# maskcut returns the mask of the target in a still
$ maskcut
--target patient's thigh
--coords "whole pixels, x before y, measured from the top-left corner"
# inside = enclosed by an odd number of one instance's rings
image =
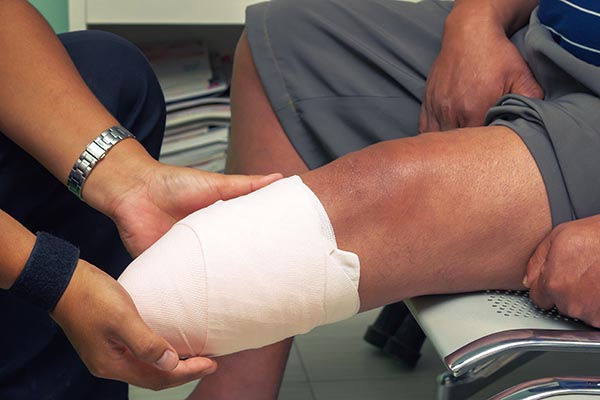
[[[357,253],[361,261],[361,302],[364,309],[423,294],[459,292],[493,288],[519,288],[525,272],[526,263],[537,245],[551,229],[550,209],[543,179],[535,161],[520,137],[506,127],[494,126],[420,135],[416,137],[381,143],[341,158],[326,166],[303,175],[304,180],[322,201],[332,221],[339,246]]]

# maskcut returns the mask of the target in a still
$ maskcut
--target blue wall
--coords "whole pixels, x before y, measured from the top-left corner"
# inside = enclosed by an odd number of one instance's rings
[[[60,33],[68,31],[68,0],[30,0],[30,3],[34,5],[44,16],[49,22],[56,32]]]

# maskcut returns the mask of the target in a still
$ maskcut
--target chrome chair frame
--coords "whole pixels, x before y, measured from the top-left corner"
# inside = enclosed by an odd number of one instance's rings
[[[489,292],[446,296],[426,296],[408,300],[407,304],[447,367],[447,371],[438,377],[438,400],[466,399],[510,371],[516,365],[520,365],[546,352],[575,352],[600,353],[600,331],[574,320],[561,316],[555,311],[543,311],[534,306],[524,292],[487,291]],[[552,377],[528,382],[507,390],[493,397],[494,400],[543,399],[559,395],[571,394],[600,395],[600,378],[556,378]]]
[[[570,395],[578,395],[588,397],[600,397],[600,378],[596,377],[557,377],[553,378],[543,378],[521,384],[500,393],[489,400],[540,400],[554,397]]]

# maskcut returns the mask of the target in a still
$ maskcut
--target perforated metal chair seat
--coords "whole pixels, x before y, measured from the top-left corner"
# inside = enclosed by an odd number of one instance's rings
[[[540,309],[530,301],[527,292],[513,291],[489,291],[462,295],[426,296],[407,300],[408,306],[437,352],[444,361],[448,370],[439,380],[440,385],[438,393],[438,399],[465,399],[495,379],[495,375],[501,375],[509,364],[522,363],[542,352],[556,351],[579,352],[600,352],[600,332],[578,321],[562,316],[555,310],[545,311]],[[548,397],[513,397],[515,399],[540,399]],[[597,386],[595,390],[600,394],[600,390]],[[540,388],[536,395],[541,395]]]

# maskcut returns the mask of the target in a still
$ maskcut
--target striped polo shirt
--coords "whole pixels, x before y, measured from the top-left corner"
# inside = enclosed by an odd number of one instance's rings
[[[556,41],[565,49],[577,57],[589,63],[600,66],[600,0],[540,0],[538,15],[540,22],[550,30]]]

